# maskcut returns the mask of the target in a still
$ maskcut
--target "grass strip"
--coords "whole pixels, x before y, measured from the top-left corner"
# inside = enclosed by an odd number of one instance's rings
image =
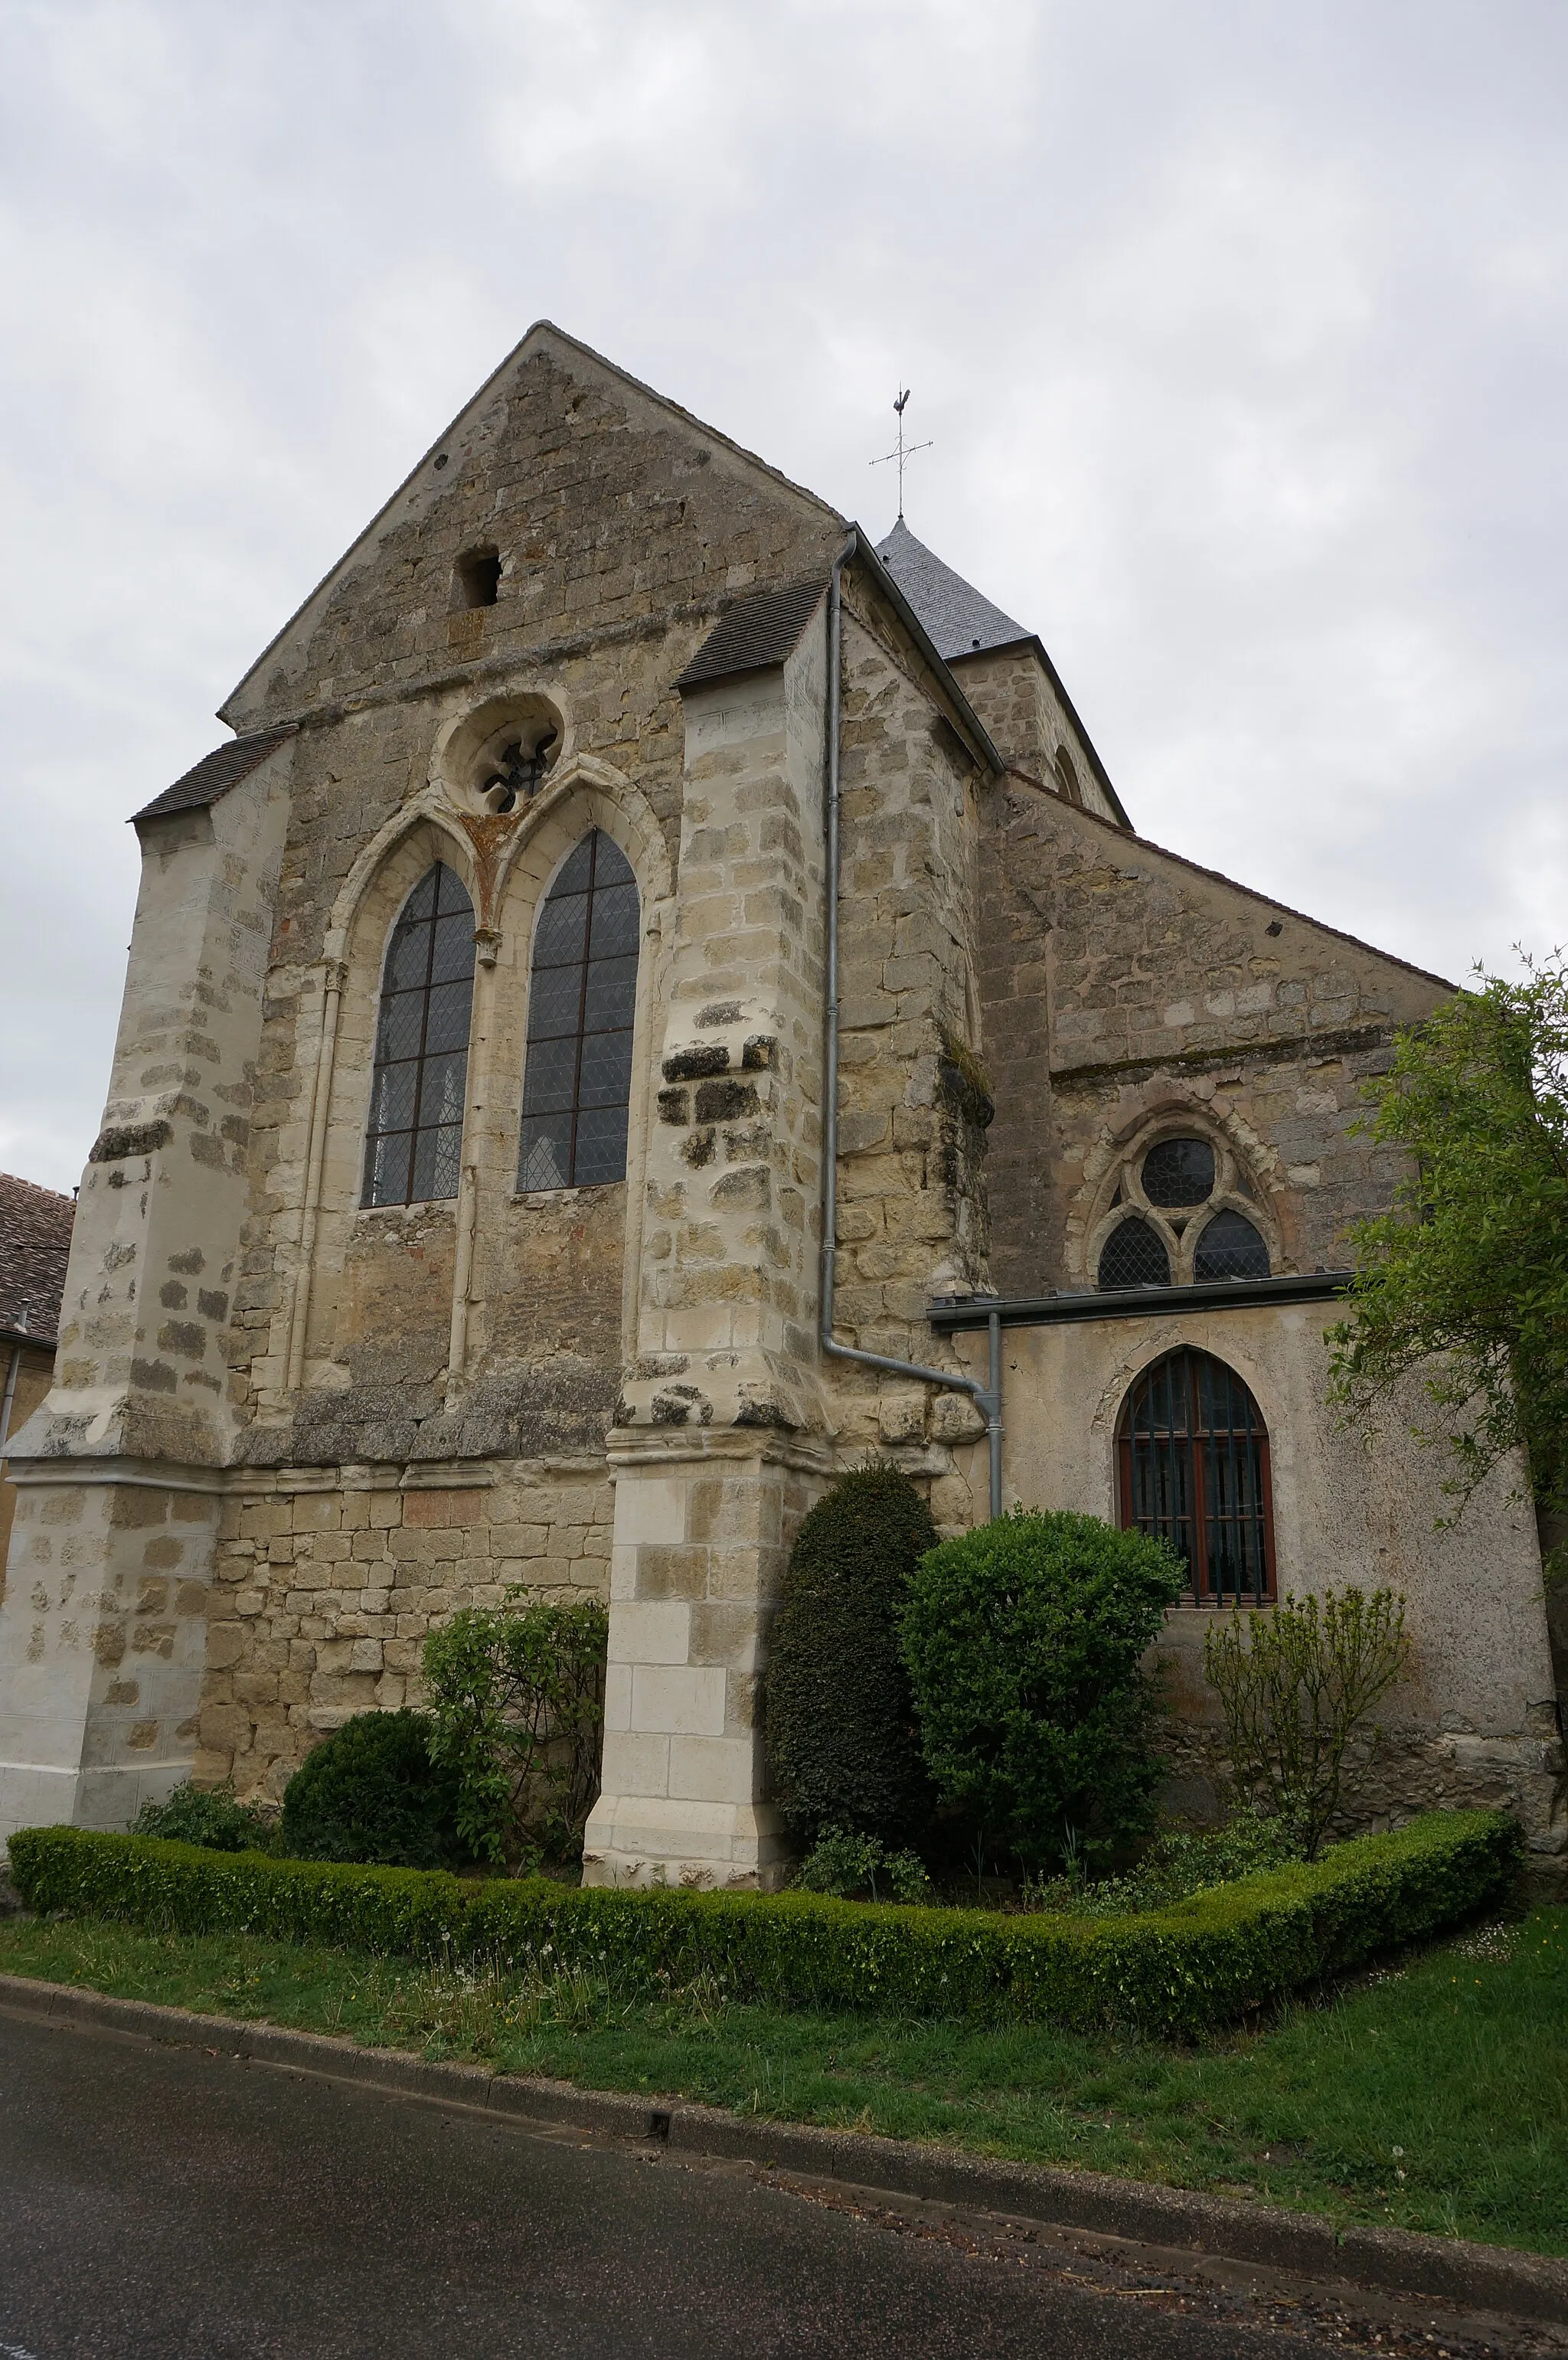
[[[613,2090],[669,2093],[755,2115],[957,2145],[975,2151],[1246,2196],[1354,2222],[1471,2237],[1550,2255],[1568,2254],[1568,1910],[1557,1908],[1470,1931],[1310,2003],[1291,2003],[1260,2030],[1214,2036],[1194,2046],[1051,2028],[770,2008],[727,1999],[710,1973],[634,1997],[581,1964],[435,1966],[242,1934],[159,1935],[115,1923],[15,1919],[0,1926],[0,1971],[316,2032]]]

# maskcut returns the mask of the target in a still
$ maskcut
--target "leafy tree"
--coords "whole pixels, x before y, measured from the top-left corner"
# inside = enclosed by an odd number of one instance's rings
[[[1352,1777],[1346,1757],[1351,1738],[1383,1695],[1393,1686],[1408,1665],[1411,1646],[1404,1629],[1404,1600],[1385,1588],[1368,1593],[1349,1586],[1299,1599],[1289,1593],[1271,1614],[1233,1613],[1205,1632],[1204,1669],[1222,1703],[1233,1770],[1240,1786],[1264,1797],[1276,1818],[1297,1830],[1309,1860],[1315,1857]]]
[[[1399,1030],[1391,1069],[1368,1086],[1374,1109],[1362,1126],[1380,1144],[1403,1150],[1412,1165],[1389,1214],[1355,1225],[1349,1240],[1360,1264],[1346,1318],[1332,1329],[1334,1393],[1349,1415],[1369,1425],[1382,1398],[1415,1371],[1438,1417],[1413,1430],[1445,1448],[1453,1464],[1443,1488],[1462,1502],[1504,1458],[1521,1450],[1536,1504],[1546,1514],[1568,1511],[1568,968],[1560,954],[1513,983],[1478,973],[1478,989],[1458,993],[1421,1023]]]
[[[901,1618],[902,1645],[920,1719],[925,1759],[944,1801],[966,1807],[1033,1874],[1075,1857],[1110,1861],[1150,1824],[1161,1766],[1150,1744],[1155,1699],[1141,1660],[1185,1584],[1185,1565],[1164,1543],[1084,1514],[1015,1511],[929,1552],[916,1572]]]
[[[893,1465],[877,1461],[844,1474],[803,1519],[791,1551],[779,1612],[773,1625],[766,1680],[767,1742],[774,1797],[796,1835],[812,1843],[830,1827],[850,1835],[894,1841],[918,1833],[931,1808],[931,1791],[921,1763],[908,1677],[899,1652],[897,1617],[915,1567],[938,1538],[928,1507],[905,1476]]]
[[[425,1639],[421,1667],[430,1707],[430,1754],[457,1782],[457,1827],[475,1855],[516,1867],[543,1852],[562,1858],[580,1847],[583,1825],[598,1794],[608,1614],[596,1599],[562,1603],[536,1600],[519,1606],[514,1590],[502,1609],[464,1609]]]

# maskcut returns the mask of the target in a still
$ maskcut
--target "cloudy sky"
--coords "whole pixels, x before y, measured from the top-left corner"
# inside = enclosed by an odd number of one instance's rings
[[[891,396],[911,384],[911,528],[1046,640],[1138,827],[1150,836],[1449,976],[1566,938],[1568,185],[1562,0],[0,0],[0,706],[5,859],[0,874],[0,1165],[63,1189],[76,1179],[102,1104],[136,878],[129,813],[224,736],[212,712],[265,642],[530,321],[547,314],[881,532],[892,521]]]

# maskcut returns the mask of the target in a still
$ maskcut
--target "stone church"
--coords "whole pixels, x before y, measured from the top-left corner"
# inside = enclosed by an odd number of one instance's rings
[[[10,1446],[18,1502],[0,1622],[0,1830],[46,1820],[114,1827],[187,1775],[273,1798],[313,1742],[354,1713],[417,1697],[421,1641],[433,1622],[515,1585],[611,1605],[603,1790],[586,1835],[589,1878],[769,1885],[786,1868],[758,1721],[768,1622],[795,1524],[837,1470],[876,1449],[906,1467],[952,1530],[1012,1502],[1080,1509],[1171,1535],[1190,1568],[1165,1636],[1173,1801],[1211,1809],[1220,1766],[1200,1653],[1214,1611],[1347,1579],[1403,1590],[1416,1649],[1366,1808],[1506,1801],[1544,1854],[1566,1839],[1553,1672],[1534,1518],[1506,1473],[1445,1531],[1435,1467],[1392,1416],[1371,1448],[1336,1429],[1323,1389],[1348,1219],[1388,1204],[1399,1173],[1355,1128],[1363,1082],[1444,983],[1138,836],[1042,644],[898,526],[877,545],[824,502],[547,322],[487,382],[228,697],[226,742],[135,815],[144,865],[111,1090],[81,1185],[52,1390]]]

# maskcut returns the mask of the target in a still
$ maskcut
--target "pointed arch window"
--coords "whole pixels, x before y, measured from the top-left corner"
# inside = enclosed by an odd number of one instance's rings
[[[474,966],[474,912],[462,881],[443,862],[428,870],[407,901],[390,937],[379,1007],[363,1201],[367,1206],[389,1206],[453,1197],[458,1188]]]
[[[532,962],[517,1185],[522,1192],[597,1185],[625,1179],[640,922],[638,890],[629,863],[609,835],[596,828],[583,838],[564,863],[539,911]]]
[[[1206,1606],[1262,1605],[1276,1595],[1269,1437],[1258,1405],[1239,1376],[1214,1355],[1182,1348],[1154,1362],[1137,1379],[1125,1400],[1117,1429],[1120,1523],[1169,1541],[1185,1559],[1189,1569],[1188,1602]]]

